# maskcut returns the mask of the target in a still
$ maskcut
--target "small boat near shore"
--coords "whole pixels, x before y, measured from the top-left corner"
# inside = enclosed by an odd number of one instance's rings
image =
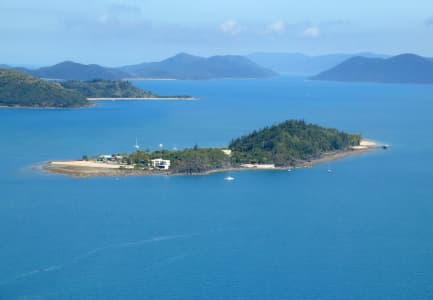
[[[228,176],[223,179],[226,181],[231,181],[235,180],[235,178],[230,176]]]

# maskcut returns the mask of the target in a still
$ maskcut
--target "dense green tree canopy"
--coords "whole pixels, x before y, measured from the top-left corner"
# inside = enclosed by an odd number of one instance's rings
[[[265,128],[234,140],[230,143],[229,147],[233,153],[232,158],[234,163],[273,163],[279,165],[286,165],[294,161],[310,159],[314,158],[322,153],[346,149],[352,146],[359,145],[361,139],[361,135],[353,135],[344,133],[334,129],[323,128],[317,125],[308,124],[303,121],[293,120],[289,120],[277,125]]]
[[[232,141],[229,146],[232,155],[228,155],[218,148],[194,148],[177,151],[137,151],[124,157],[123,162],[146,168],[149,164],[151,159],[160,158],[171,160],[170,172],[192,174],[232,167],[236,167],[242,164],[274,164],[278,166],[293,166],[297,163],[314,159],[325,153],[348,150],[352,147],[360,144],[361,136],[344,133],[334,129],[330,129],[296,120],[291,120],[256,131]]]
[[[65,108],[82,107],[90,104],[84,96],[76,92],[63,88],[59,83],[49,82],[27,75],[14,71],[0,69],[0,106],[7,106],[33,107],[50,108]]]
[[[135,87],[129,82],[120,80],[113,81],[95,80],[90,81],[71,81],[59,82],[64,88],[75,91],[83,95],[88,98],[142,98],[159,97],[159,96],[150,92],[147,92]]]

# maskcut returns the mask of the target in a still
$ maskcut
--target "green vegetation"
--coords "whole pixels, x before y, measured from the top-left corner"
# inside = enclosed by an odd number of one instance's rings
[[[238,167],[242,164],[274,164],[281,167],[286,166],[293,166],[300,162],[314,159],[325,153],[348,150],[352,147],[360,144],[361,136],[348,134],[333,129],[329,129],[295,120],[290,120],[252,133],[232,141],[229,146],[232,154],[228,155],[218,148],[194,148],[177,151],[137,151],[131,154],[113,154],[111,159],[119,164],[132,165],[137,169],[151,170],[151,160],[160,158],[171,161],[169,172],[175,174],[192,174],[233,167]]]
[[[200,148],[194,147],[196,148],[181,150],[183,151],[174,151],[167,153],[167,155],[163,153],[162,157],[170,160],[172,163],[170,170],[175,173],[184,173],[186,174],[201,173],[213,170],[230,167],[231,165],[230,157],[222,152],[221,149],[207,148]]]
[[[0,69],[0,106],[21,107],[59,108],[71,108],[88,106],[90,104],[85,97],[73,91],[65,89],[58,83],[44,81],[15,71]]]
[[[86,81],[49,82],[16,71],[0,69],[0,106],[19,107],[60,108],[72,108],[89,106],[89,102],[86,98],[151,98],[156,97],[161,98],[161,96],[140,89],[133,86],[130,82],[121,80],[113,81],[96,80]],[[188,98],[188,96],[176,96],[173,98]]]
[[[88,98],[146,98],[159,97],[159,96],[150,92],[144,91],[140,89],[133,86],[130,82],[118,80],[114,81],[94,80],[90,81],[71,81],[59,82],[64,88],[75,91],[83,95]]]
[[[359,145],[361,139],[361,135],[353,135],[344,133],[334,129],[330,129],[311,124],[308,124],[303,121],[289,120],[277,125],[271,126],[242,137],[235,140],[230,143],[229,147],[232,151],[232,160],[234,164],[249,163],[270,163],[282,166],[289,165],[298,160],[305,160],[312,159],[323,153],[347,149],[348,147]]]
[[[130,165],[134,165],[136,169],[144,168],[148,169],[151,160],[160,158],[171,161],[170,172],[178,174],[188,174],[201,173],[212,170],[230,167],[231,165],[231,161],[230,157],[217,148],[203,148],[193,147],[195,148],[176,151],[171,151],[165,150],[152,152],[150,151],[137,151],[130,154],[113,154],[111,158],[121,164]],[[88,160],[87,156],[83,156],[83,160]]]

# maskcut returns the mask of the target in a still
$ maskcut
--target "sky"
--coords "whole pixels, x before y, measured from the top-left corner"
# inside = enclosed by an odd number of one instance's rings
[[[0,64],[43,66],[69,60],[85,63],[94,63],[110,66],[118,66],[160,60],[180,52],[205,56],[231,54],[243,55],[255,52],[297,52],[312,55],[369,52],[384,54],[414,53],[433,57],[433,0],[318,0],[204,0],[200,1],[186,0],[181,1],[155,0],[76,0],[72,1],[52,0],[0,0]]]

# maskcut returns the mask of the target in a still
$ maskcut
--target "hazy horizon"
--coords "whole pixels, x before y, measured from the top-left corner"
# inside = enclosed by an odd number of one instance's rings
[[[243,55],[255,52],[297,52],[313,55],[368,52],[389,54],[414,53],[424,56],[433,56],[433,45],[429,38],[433,32],[433,12],[430,1],[419,0],[416,5],[408,1],[383,1],[379,3],[371,1],[347,1],[343,3],[333,0],[326,3],[316,0],[310,0],[298,3],[275,0],[251,3],[245,0],[241,0],[234,3],[228,0],[210,1],[199,3],[189,0],[181,2],[148,0],[144,2],[135,0],[105,1],[99,0],[90,2],[81,0],[64,2],[45,0],[34,2],[27,0],[10,1],[6,0],[0,4],[0,31],[3,43],[0,51],[1,63],[17,65],[49,65],[67,60],[111,66],[125,65],[148,61],[157,61],[181,52],[204,56],[231,54]]]

